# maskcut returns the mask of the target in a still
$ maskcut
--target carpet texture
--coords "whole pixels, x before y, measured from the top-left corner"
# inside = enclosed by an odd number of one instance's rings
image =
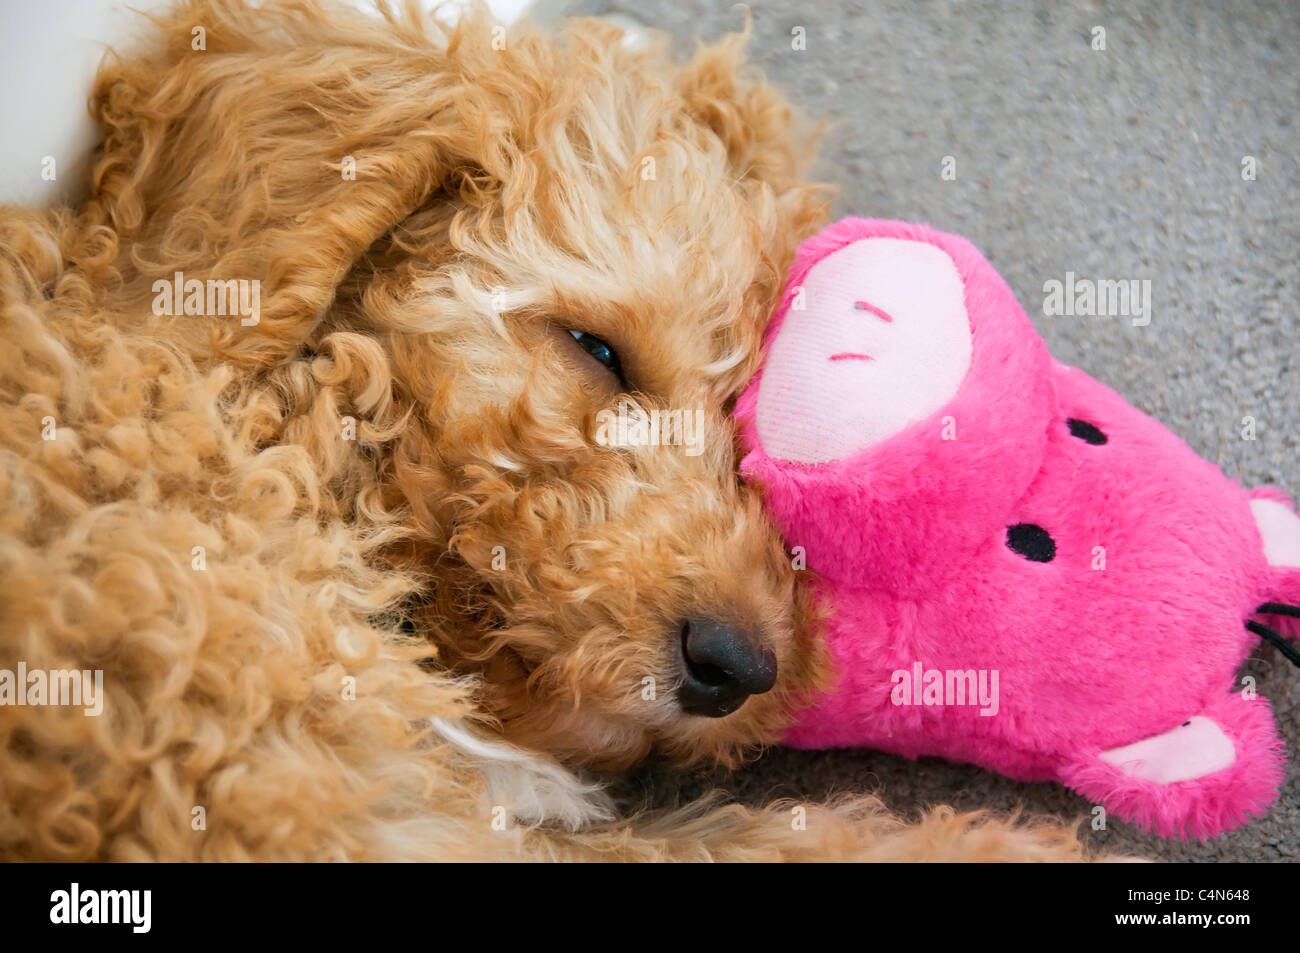
[[[924,221],[972,239],[1009,283],[1058,358],[1087,371],[1169,426],[1202,455],[1247,484],[1275,484],[1300,497],[1300,263],[1300,155],[1295,116],[1300,99],[1300,7],[1288,0],[1212,5],[1153,2],[1132,11],[1099,2],[764,2],[755,0],[750,58],[810,116],[832,122],[820,145],[820,176],[841,189],[834,213]],[[1055,784],[1019,784],[979,769],[930,759],[915,762],[867,751],[803,752],[773,749],[742,771],[677,774],[653,765],[620,787],[627,804],[670,805],[718,787],[749,804],[871,790],[905,814],[932,803],[1089,817],[1092,805]],[[1263,647],[1241,669],[1273,703],[1291,752],[1282,796],[1265,818],[1211,842],[1185,844],[1148,837],[1112,817],[1104,831],[1082,826],[1084,841],[1098,848],[1169,860],[1288,861],[1300,859],[1300,673],[1270,647]],[[669,31],[684,57],[697,37],[711,39],[741,27],[744,12],[729,2],[579,0],[569,12],[625,17]],[[1129,317],[1045,316],[1045,281],[1079,278],[1151,280],[1151,322],[1137,327]],[[792,48],[802,29],[806,49]]]

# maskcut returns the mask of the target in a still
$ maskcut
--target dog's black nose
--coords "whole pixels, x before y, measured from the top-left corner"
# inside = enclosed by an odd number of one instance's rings
[[[752,635],[739,627],[708,619],[689,619],[681,626],[681,649],[685,679],[678,691],[679,704],[687,713],[709,717],[722,717],[738,709],[749,696],[769,691],[775,682],[777,669],[776,657]]]

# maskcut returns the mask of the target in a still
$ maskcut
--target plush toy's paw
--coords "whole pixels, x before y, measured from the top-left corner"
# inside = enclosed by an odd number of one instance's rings
[[[1272,566],[1288,569],[1300,568],[1300,516],[1282,499],[1256,491],[1250,501],[1250,508],[1261,537],[1265,557]]]
[[[1081,755],[1069,762],[1061,772],[1061,780],[1089,800],[1102,804],[1110,813],[1160,835],[1202,839],[1216,836],[1262,814],[1275,799],[1284,774],[1283,746],[1266,699],[1232,693],[1170,730],[1128,745]]]
[[[1237,758],[1233,742],[1217,723],[1202,715],[1196,715],[1170,731],[1127,745],[1103,751],[1098,756],[1100,760],[1117,768],[1127,776],[1166,785],[1205,777],[1231,766]]]
[[[1260,537],[1263,554],[1273,571],[1261,603],[1280,603],[1286,606],[1300,606],[1300,516],[1296,512],[1290,499],[1281,491],[1272,487],[1261,487],[1250,491],[1250,510]],[[1289,609],[1281,613],[1268,611],[1261,614],[1260,620],[1281,635],[1288,638],[1300,638],[1300,617],[1289,614]]]
[[[973,340],[960,276],[952,257],[932,243],[889,237],[872,237],[854,241],[824,257],[810,269],[770,348],[757,396],[756,430],[764,450],[772,459],[803,463],[823,463],[866,449],[941,408],[955,396],[970,366]]]

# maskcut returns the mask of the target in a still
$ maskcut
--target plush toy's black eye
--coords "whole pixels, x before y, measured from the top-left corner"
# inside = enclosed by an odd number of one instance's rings
[[[1076,418],[1068,418],[1067,424],[1072,435],[1092,445],[1103,445],[1107,443],[1108,436],[1093,424]]]
[[[598,362],[616,376],[620,381],[624,380],[621,364],[617,354],[611,346],[596,336],[583,331],[569,329],[569,332],[580,346]]]
[[[1043,528],[1035,524],[1022,523],[1008,527],[1006,542],[1011,550],[1031,561],[1046,563],[1052,561],[1056,554],[1056,547],[1053,539]]]

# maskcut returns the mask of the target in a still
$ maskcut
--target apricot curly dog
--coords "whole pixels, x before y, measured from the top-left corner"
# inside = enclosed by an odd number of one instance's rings
[[[737,481],[729,405],[755,367],[760,335],[797,242],[823,221],[826,193],[800,177],[805,158],[780,95],[742,72],[738,37],[675,66],[660,47],[633,51],[607,23],[577,22],[555,38],[468,14],[453,28],[405,7],[373,16],[306,1],[267,5],[197,0],[157,21],[140,49],[102,67],[91,102],[105,139],[82,207],[0,213],[0,665],[14,673],[101,672],[100,714],[87,718],[93,684],[50,674],[47,697],[0,705],[0,856],[10,859],[1073,859],[1083,854],[1069,829],[938,810],[906,824],[869,797],[808,808],[806,830],[791,823],[791,807],[702,806],[662,816],[620,819],[585,769],[619,769],[655,750],[680,760],[737,758],[778,733],[800,694],[830,675],[815,645],[815,617],[756,498]],[[596,413],[621,401],[633,413],[689,407],[703,422],[701,446],[609,446],[596,439]],[[55,704],[56,686],[83,690],[85,705]]]

